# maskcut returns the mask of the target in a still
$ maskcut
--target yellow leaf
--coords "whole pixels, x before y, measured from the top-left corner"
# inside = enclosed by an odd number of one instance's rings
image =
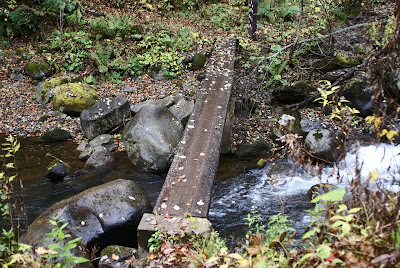
[[[229,254],[228,257],[233,258],[238,260],[242,260],[244,258],[242,256],[236,253],[231,253],[233,254]]]
[[[375,120],[374,125],[375,129],[378,129],[380,124],[381,124],[381,120],[382,118],[381,117],[377,117]]]
[[[391,140],[395,137],[393,136],[397,136],[399,135],[397,131],[391,130],[386,134],[386,136],[388,140]]]
[[[38,247],[35,252],[40,255],[47,254],[58,254],[58,252],[51,250],[49,250],[43,247]]]
[[[380,175],[379,175],[378,171],[374,170],[376,171],[371,172],[369,175],[371,179],[372,183],[373,182],[377,179],[378,179]]]
[[[212,257],[208,259],[206,263],[206,265],[211,264],[218,261],[219,259],[219,257]]]
[[[379,135],[380,137],[384,137],[383,136],[387,135],[388,132],[387,129],[383,129]]]

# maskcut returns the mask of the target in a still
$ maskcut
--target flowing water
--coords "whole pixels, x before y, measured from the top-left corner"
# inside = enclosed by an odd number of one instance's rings
[[[245,217],[252,211],[257,210],[265,224],[271,215],[282,212],[289,217],[299,234],[303,233],[311,219],[310,214],[304,211],[312,208],[307,193],[311,186],[323,182],[346,187],[355,174],[355,167],[357,161],[363,180],[368,179],[369,174],[374,171],[378,172],[380,176],[379,182],[386,188],[395,191],[399,191],[400,171],[400,146],[386,145],[382,144],[378,147],[374,146],[364,146],[346,156],[332,172],[332,167],[324,168],[320,177],[312,175],[310,172],[287,160],[281,160],[267,164],[264,168],[245,172],[245,166],[249,164],[230,157],[221,157],[210,209],[209,217],[215,229],[226,237],[243,238],[247,230]],[[24,184],[24,196],[30,223],[45,210],[56,202],[69,197],[87,189],[119,178],[133,180],[139,185],[150,202],[154,205],[163,184],[165,176],[138,172],[129,161],[125,153],[117,153],[113,165],[83,175],[71,176],[60,182],[55,183],[45,178],[47,166],[53,159],[45,155],[48,153],[70,164],[75,172],[83,169],[84,162],[79,160],[79,152],[75,149],[77,145],[70,141],[46,144],[41,142],[34,138],[21,139],[21,149],[17,156],[18,173]],[[4,134],[0,139],[4,141]]]

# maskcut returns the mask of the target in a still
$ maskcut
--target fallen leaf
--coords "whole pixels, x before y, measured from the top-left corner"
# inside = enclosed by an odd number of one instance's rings
[[[166,203],[162,203],[161,206],[162,209],[166,209],[167,207]]]
[[[176,205],[172,208],[175,210],[180,210],[180,207],[177,205]]]
[[[113,260],[118,260],[119,258],[120,257],[114,254],[111,255],[113,256],[111,256]]]
[[[136,200],[136,198],[131,196],[129,196],[127,197],[131,200]]]
[[[205,156],[205,153],[201,152],[200,155],[201,156]]]
[[[202,199],[197,202],[197,203],[199,206],[203,206],[204,204],[203,200]]]

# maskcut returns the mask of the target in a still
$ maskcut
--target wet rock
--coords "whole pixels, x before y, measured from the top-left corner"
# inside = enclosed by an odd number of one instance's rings
[[[116,267],[127,268],[131,267],[132,263],[139,258],[137,249],[115,245],[111,245],[102,250],[100,255],[99,268],[112,268]]]
[[[113,136],[108,134],[103,134],[98,136],[87,144],[83,150],[79,157],[82,160],[87,160],[98,147],[104,147],[108,152],[112,152],[115,151],[115,145]]]
[[[261,139],[253,142],[248,142],[239,144],[234,154],[237,158],[245,160],[249,160],[270,155],[270,150],[272,146],[268,141]]]
[[[354,67],[360,64],[361,64],[361,59],[357,57],[352,56],[341,53],[336,53],[334,56],[324,59],[316,63],[316,68],[322,71],[323,72],[330,72],[336,70],[347,68]]]
[[[52,230],[53,226],[48,221],[55,218],[62,219],[69,223],[63,231],[71,235],[71,239],[82,237],[82,240],[77,243],[81,246],[86,245],[89,249],[95,245],[98,247],[103,248],[109,245],[117,244],[131,246],[136,245],[136,230],[143,214],[151,210],[151,205],[138,187],[133,181],[120,179],[95,187],[91,188],[72,197],[58,202],[50,207],[35,220],[29,227],[31,238],[33,245],[39,245],[43,237]],[[25,235],[20,241],[27,243],[27,238]]]
[[[163,173],[167,171],[172,161],[174,155],[174,151],[181,139],[183,133],[183,129],[182,125],[179,121],[165,106],[159,105],[150,105],[142,108],[127,125],[123,132],[123,138],[124,144],[127,150],[129,159],[140,169],[158,173]]]
[[[86,174],[87,174],[91,173],[87,170],[84,169],[80,170],[79,170],[63,178],[66,180],[69,180],[78,178]]]
[[[334,162],[337,160],[341,153],[339,149],[338,149],[343,142],[341,138],[334,133],[329,130],[325,129],[315,129],[310,131],[306,137],[305,142],[305,148],[311,153],[316,156],[323,159]]]
[[[79,145],[78,144],[77,150],[81,152],[85,151],[86,147],[88,144],[89,143],[85,140],[82,140]]]
[[[99,167],[104,166],[113,162],[113,158],[111,154],[105,147],[101,146],[97,146],[90,155],[90,156],[86,162],[85,167],[86,168],[97,168]]]
[[[38,63],[34,62],[30,62],[26,64],[24,68],[25,73],[33,79],[36,80],[42,80],[46,77],[50,75],[51,71],[51,66],[46,62],[42,62]]]
[[[335,186],[330,184],[324,183],[321,183],[314,185],[309,189],[307,193],[307,197],[311,200],[321,195],[331,191],[335,189]]]
[[[98,94],[97,94],[95,89],[86,84],[82,83],[68,83],[56,87],[53,91],[53,105],[54,109],[62,112],[69,115],[74,116],[78,116],[83,110],[87,109],[95,104],[98,98]]]
[[[50,130],[45,133],[40,137],[40,141],[47,142],[56,142],[63,141],[67,140],[71,138],[71,133],[65,130],[59,128],[55,128],[57,129]]]
[[[372,90],[369,83],[367,74],[362,72],[357,72],[354,77],[343,86],[339,92],[339,95],[344,97],[349,102],[345,103],[350,107],[357,109],[361,113],[357,114],[362,117],[365,117],[373,114],[372,99]]]
[[[298,82],[297,84],[284,86],[273,91],[272,94],[273,98],[280,103],[285,104],[292,104],[300,102],[304,100],[314,91],[315,91],[315,88],[310,85],[306,82]]]
[[[106,98],[99,101],[94,105],[88,109],[81,112],[80,120],[82,131],[85,137],[92,139],[101,134],[107,133],[119,125],[123,124],[124,120],[128,118],[130,114],[130,105],[127,99],[119,97],[113,98]]]
[[[47,169],[46,176],[49,179],[53,181],[61,180],[65,177],[71,174],[71,166],[68,164],[60,160],[53,160],[55,161],[51,162]]]
[[[191,69],[194,71],[201,70],[199,69],[203,68],[206,62],[207,57],[206,56],[204,53],[197,53],[193,56],[192,61],[192,65]]]

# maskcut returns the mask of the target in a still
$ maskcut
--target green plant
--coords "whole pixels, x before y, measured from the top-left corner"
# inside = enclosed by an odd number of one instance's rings
[[[114,16],[110,14],[105,18],[98,18],[91,21],[90,24],[91,29],[98,35],[98,39],[101,37],[110,37],[114,38],[131,37],[135,39],[141,39],[142,35],[142,30],[140,26],[134,24],[134,20],[126,15],[118,16],[120,15]]]
[[[68,239],[72,236],[63,232],[68,223],[63,220],[59,220],[56,218],[48,222],[54,226],[51,232],[46,234],[46,238],[42,239],[41,244],[51,243],[48,246],[48,250],[42,250],[43,254],[39,255],[44,259],[56,261],[58,266],[62,268],[65,267],[71,267],[76,264],[87,262],[90,260],[82,257],[76,257],[71,251],[77,247],[77,242],[83,238],[79,237],[71,240]]]
[[[326,80],[319,81],[319,86],[317,89],[321,96],[314,101],[319,101],[322,104],[323,108],[327,109],[331,111],[329,118],[336,121],[338,125],[340,125],[344,134],[347,135],[348,129],[352,127],[352,123],[355,115],[359,113],[357,109],[349,107],[345,103],[349,102],[343,97],[338,97],[335,95],[340,87],[336,86],[332,87],[330,82]]]

